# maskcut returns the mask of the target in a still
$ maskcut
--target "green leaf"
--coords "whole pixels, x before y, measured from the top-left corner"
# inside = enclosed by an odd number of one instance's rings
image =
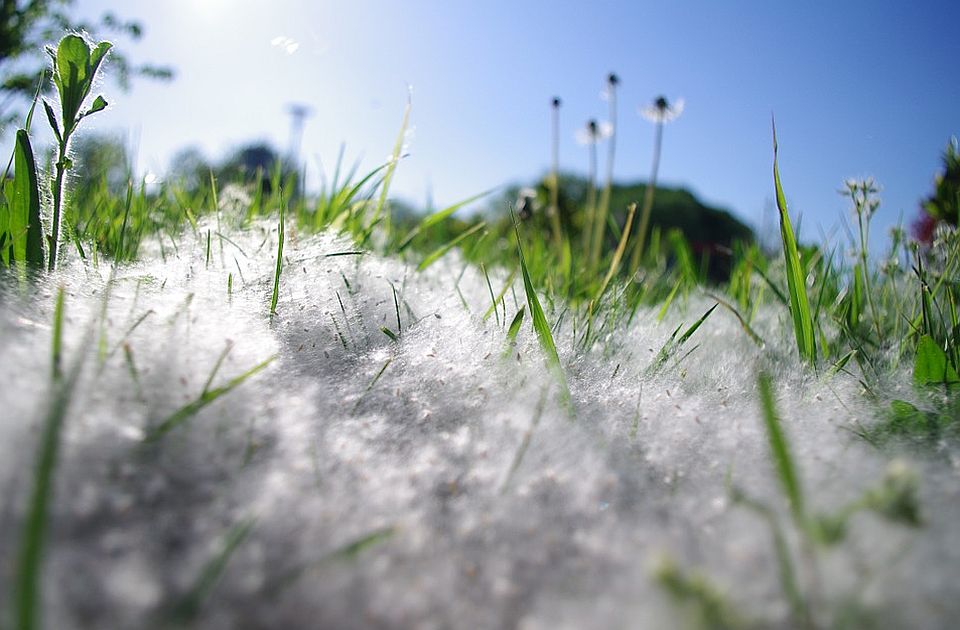
[[[99,112],[106,108],[108,104],[101,94],[100,96],[97,96],[90,108],[84,115],[88,115]]]
[[[31,266],[42,267],[44,263],[42,226],[40,216],[40,207],[39,186],[35,161],[28,134],[25,130],[18,130],[16,137],[15,156],[15,169],[12,198],[10,202],[10,232],[13,238],[14,256],[16,260],[25,262]]]
[[[88,43],[81,36],[70,34],[61,39],[54,58],[54,81],[58,88],[62,111],[63,137],[69,137],[80,118],[87,114],[102,110],[106,105],[106,101],[101,98],[97,99],[90,111],[80,115],[83,102],[88,96],[101,63],[113,45],[108,42],[101,42],[91,49]]]
[[[57,51],[55,67],[57,77],[58,77],[65,136],[69,134],[76,120],[81,104],[87,93],[92,79],[90,75],[90,50],[85,40],[80,36],[71,34],[66,36],[60,41]]]
[[[800,261],[796,239],[789,216],[784,192],[781,184],[778,166],[778,149],[775,122],[773,128],[774,166],[773,164],[776,199],[779,211],[781,235],[787,274],[790,310],[793,321],[797,345],[801,358],[813,364],[816,360],[816,346],[813,322],[807,294],[804,269]]]
[[[53,109],[49,102],[44,98],[43,103],[48,122],[54,133],[58,143],[62,143],[62,134]]]
[[[923,335],[918,343],[914,367],[914,382],[919,386],[942,384],[947,385],[960,383],[960,378],[953,366],[951,366],[943,349],[928,335]]]
[[[90,53],[89,70],[91,81],[96,74],[102,62],[106,55],[112,48],[112,43],[104,41],[97,44]]]

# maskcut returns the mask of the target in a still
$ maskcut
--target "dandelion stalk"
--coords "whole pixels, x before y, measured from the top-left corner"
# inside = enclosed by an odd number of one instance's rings
[[[605,94],[609,104],[610,126],[610,132],[608,144],[607,165],[605,186],[601,194],[599,204],[595,212],[595,223],[592,234],[593,238],[590,253],[590,266],[591,272],[595,271],[600,260],[608,214],[612,187],[616,145],[617,109],[616,88],[620,80],[616,74],[612,73],[608,76]]]
[[[592,232],[595,222],[596,200],[597,147],[597,143],[600,132],[597,120],[589,120],[580,140],[587,145],[589,153],[589,162],[588,183],[586,205],[586,218],[584,223],[583,242],[583,250],[589,253],[592,242]]]
[[[550,196],[550,204],[548,215],[551,221],[555,246],[559,250],[562,240],[562,229],[560,217],[559,201],[559,114],[562,103],[560,97],[553,97],[552,102],[552,153],[551,170],[549,182]]]
[[[680,115],[683,109],[683,100],[679,99],[672,107],[665,97],[661,96],[654,101],[653,105],[642,110],[641,115],[655,123],[656,128],[653,157],[650,180],[645,191],[638,230],[632,255],[629,270],[631,276],[636,272],[640,265],[644,251],[646,235],[650,220],[656,187],[661,153],[663,129],[664,124],[673,120]]]

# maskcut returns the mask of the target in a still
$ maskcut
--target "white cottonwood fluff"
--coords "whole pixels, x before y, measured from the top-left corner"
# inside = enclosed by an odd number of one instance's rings
[[[491,301],[483,275],[451,253],[426,271],[375,255],[326,257],[355,247],[332,235],[288,239],[277,316],[268,317],[277,233],[265,223],[212,242],[210,262],[188,235],[178,250],[144,252],[145,262],[117,269],[105,301],[109,268],[69,259],[58,273],[24,289],[11,272],[0,278],[0,365],[4,366],[0,421],[0,602],[7,611],[40,428],[51,397],[49,348],[56,286],[66,288],[65,369],[83,355],[82,371],[64,426],[43,574],[43,617],[46,628],[166,628],[172,613],[239,525],[253,523],[193,617],[197,628],[667,628],[690,620],[651,577],[657,559],[669,557],[684,569],[708,576],[741,614],[764,627],[790,626],[769,529],[759,516],[729,501],[730,483],[773,506],[786,527],[788,514],[769,455],[758,402],[756,374],[765,369],[774,379],[779,409],[813,510],[837,509],[879,482],[892,457],[906,459],[919,474],[924,527],[910,530],[865,512],[852,520],[846,542],[820,555],[818,591],[824,610],[838,611],[847,599],[860,602],[880,628],[947,628],[960,616],[960,485],[956,444],[877,450],[851,430],[876,422],[883,404],[868,400],[854,376],[816,377],[796,360],[787,312],[776,304],[760,311],[754,326],[768,344],[759,350],[730,313],[718,308],[689,342],[695,352],[651,378],[643,374],[674,328],[697,319],[713,302],[693,294],[658,323],[656,310],[643,310],[608,333],[589,353],[575,353],[569,316],[555,334],[571,392],[572,416],[565,409],[527,321],[506,357],[504,314],[482,318]],[[152,446],[140,443],[145,430],[198,397],[226,345],[233,344],[211,385],[216,387],[275,354],[269,367],[202,409]],[[906,367],[882,394],[912,399]],[[508,323],[524,298],[520,283],[505,293]],[[351,555],[343,548],[378,532],[387,532]],[[502,288],[508,273],[493,270],[494,291]],[[392,289],[401,303],[399,332]],[[546,306],[554,322],[562,305]],[[395,343],[380,328],[401,333]]]

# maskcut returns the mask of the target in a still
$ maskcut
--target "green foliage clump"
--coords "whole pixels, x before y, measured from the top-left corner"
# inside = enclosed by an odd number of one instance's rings
[[[55,40],[65,32],[84,33],[108,33],[134,40],[142,36],[144,27],[139,21],[125,20],[110,12],[105,13],[96,23],[79,20],[70,14],[76,0],[30,0],[22,1],[4,0],[0,6],[0,98],[0,135],[5,127],[20,118],[19,105],[30,100],[39,84],[42,94],[48,94],[54,87],[43,56],[44,44]],[[170,67],[148,64],[134,65],[125,55],[114,52],[112,56],[112,75],[123,89],[128,89],[132,76],[142,76],[155,79],[167,80],[173,77],[173,71]]]
[[[960,216],[960,150],[957,139],[953,138],[948,144],[942,156],[943,170],[936,175],[934,192],[924,200],[922,207],[933,218],[957,227]]]

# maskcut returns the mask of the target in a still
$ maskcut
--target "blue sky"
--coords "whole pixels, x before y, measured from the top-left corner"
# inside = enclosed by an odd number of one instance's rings
[[[435,1],[177,0],[116,2],[81,0],[77,13],[90,18],[108,10],[143,21],[147,31],[140,43],[120,43],[132,59],[174,65],[179,76],[169,85],[140,81],[128,95],[104,83],[112,107],[95,122],[99,130],[125,129],[138,144],[140,167],[163,173],[176,150],[193,144],[213,158],[248,140],[265,139],[285,148],[289,135],[288,102],[303,102],[315,109],[304,130],[303,155],[315,166],[317,156],[330,165],[343,141],[349,157],[361,157],[372,168],[389,153],[399,126],[409,83],[413,88],[411,155],[399,168],[394,191],[420,203],[431,189],[437,205],[448,204],[502,183],[530,181],[549,167],[549,99],[562,97],[562,168],[585,171],[588,153],[574,141],[575,130],[590,118],[606,119],[607,104],[599,98],[608,71],[621,76],[617,179],[636,180],[648,177],[654,128],[635,111],[660,94],[686,100],[684,115],[665,129],[661,182],[686,186],[707,201],[724,206],[755,226],[772,201],[770,115],[775,112],[780,140],[782,177],[793,212],[802,215],[805,237],[834,232],[849,208],[837,191],[846,177],[874,176],[883,188],[876,237],[902,214],[911,221],[919,199],[930,191],[941,152],[951,135],[960,134],[960,82],[956,81],[958,2],[755,2],[735,1],[607,2]],[[271,43],[280,36],[297,43],[295,51]]]

